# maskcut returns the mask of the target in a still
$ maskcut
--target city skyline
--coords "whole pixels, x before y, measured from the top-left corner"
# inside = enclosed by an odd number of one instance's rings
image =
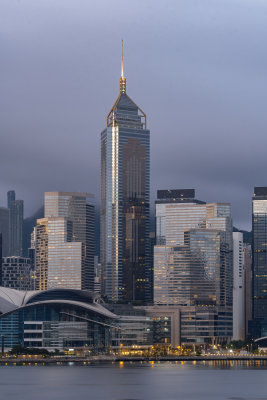
[[[1,83],[0,112],[1,127],[0,166],[0,385],[4,398],[36,399],[86,397],[112,400],[125,398],[172,399],[261,399],[265,392],[267,357],[267,182],[266,174],[267,118],[267,53],[264,39],[267,35],[267,0],[170,0],[163,2],[148,0],[129,2],[121,0],[1,0],[0,6]]]
[[[112,102],[120,67],[120,39],[125,38],[125,63],[131,96],[141,100],[140,106],[149,115],[148,127],[153,133],[151,139],[151,205],[159,188],[194,187],[201,198],[208,202],[231,202],[234,225],[247,230],[251,228],[251,207],[250,200],[253,187],[266,185],[264,173],[265,161],[263,134],[266,126],[264,87],[266,60],[262,38],[266,31],[266,5],[261,2],[232,3],[226,0],[221,4],[212,4],[208,1],[171,3],[166,7],[155,5],[151,11],[147,2],[138,23],[139,31],[137,36],[130,23],[137,15],[130,4],[123,12],[118,1],[114,3],[110,12],[103,15],[97,6],[91,14],[82,1],[77,9],[72,1],[67,2],[67,7],[61,10],[58,1],[54,3],[54,14],[50,14],[50,9],[29,0],[22,4],[3,1],[1,5],[1,15],[3,30],[3,96],[1,111],[3,138],[1,148],[1,167],[5,172],[1,179],[0,205],[5,206],[5,193],[12,188],[25,202],[25,217],[31,215],[41,206],[43,193],[55,190],[89,192],[96,194],[97,203],[100,204],[100,159],[98,131]],[[252,147],[260,139],[262,144],[255,159]],[[112,30],[115,21],[121,21],[121,29]],[[124,12],[127,17],[127,26],[121,17]],[[45,29],[49,18],[50,30]],[[105,63],[106,56],[110,61],[109,66]],[[158,22],[162,25],[159,35]],[[106,25],[102,33],[103,21]],[[11,148],[13,157],[9,158]]]

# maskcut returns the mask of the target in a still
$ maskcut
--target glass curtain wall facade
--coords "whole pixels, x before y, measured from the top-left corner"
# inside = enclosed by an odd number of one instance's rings
[[[224,255],[224,248],[221,248],[221,233],[218,231],[204,230],[191,230],[185,232],[185,246],[156,246],[155,251],[155,267],[154,300],[155,304],[194,305],[222,305],[225,293],[221,281],[217,279],[221,273],[221,259]]]
[[[233,232],[233,340],[245,340],[246,336],[245,317],[245,250],[246,250],[243,244],[243,233],[239,232]]]
[[[48,221],[48,288],[62,288],[60,287],[76,289],[82,289],[82,268],[84,249],[83,243],[79,242],[73,242],[72,239],[73,235],[72,232],[72,222],[64,218],[49,218]]]
[[[253,336],[267,336],[267,187],[254,187],[254,195],[252,199],[252,296],[253,300],[252,309],[252,316],[255,326],[258,324],[257,332],[253,332]]]
[[[101,244],[102,290],[110,301],[130,301],[137,300],[143,302],[151,299],[150,259],[150,250],[149,227],[150,223],[149,206],[150,162],[150,132],[146,127],[146,116],[142,111],[129,97],[126,93],[126,81],[123,75],[120,82],[120,93],[107,118],[107,127],[101,134]]]
[[[2,256],[4,257],[8,256],[9,252],[9,235],[10,231],[9,227],[10,221],[10,216],[9,209],[4,207],[0,207],[0,232],[2,235]]]
[[[0,323],[0,337],[5,336],[5,348],[9,349],[19,344],[25,347],[38,348],[46,348],[50,350],[58,349],[62,350],[72,348],[77,349],[81,349],[87,354],[92,354],[105,353],[110,351],[111,343],[111,331],[117,328],[116,316],[107,310],[99,303],[99,299],[92,292],[66,289],[56,289],[39,292],[29,292],[15,291],[10,289],[0,288]],[[5,307],[8,307],[8,311],[4,311]]]
[[[68,248],[71,254],[70,256],[77,260],[80,259],[80,284],[82,289],[94,290],[94,267],[95,245],[95,213],[94,200],[92,195],[85,193],[59,192],[45,192],[45,218],[65,218],[67,222],[65,228],[66,235],[64,239],[68,242],[80,242],[75,245],[68,243]],[[54,231],[53,238],[51,234],[51,249],[50,246],[50,241],[48,242],[49,252],[54,258],[60,259],[64,252],[56,243],[52,244],[56,234]],[[54,267],[52,259],[48,261],[51,266],[50,272]],[[70,276],[70,283],[65,282],[64,286],[66,283],[68,288],[74,278]],[[63,274],[62,268],[57,269]],[[61,229],[59,225],[58,229],[59,233]],[[67,261],[67,257],[65,257],[65,264]],[[71,267],[67,269],[71,272]],[[53,245],[54,249],[52,254]],[[65,250],[67,249],[65,245]],[[57,249],[58,253],[56,254]]]
[[[35,255],[37,284],[36,289],[41,290],[60,287],[76,289],[94,290],[94,207],[92,195],[81,193],[55,192],[47,192],[45,195],[45,218],[37,221],[35,244],[36,248]]]
[[[205,307],[213,313],[210,317],[214,320],[214,315],[224,315],[227,321],[226,325],[222,329],[222,336],[226,337],[231,335],[233,262],[232,255],[232,225],[230,205],[222,203],[206,204],[191,198],[186,198],[180,195],[186,191],[167,191],[174,192],[172,198],[165,197],[161,190],[160,198],[156,202],[156,245],[154,249],[154,303],[161,305],[192,306],[196,307],[195,313],[201,313]],[[225,318],[221,318],[222,323]]]
[[[206,228],[206,203],[195,199],[195,191],[192,189],[187,189],[185,190],[159,190],[156,202],[155,201],[156,211],[156,245],[165,245],[169,246],[182,245],[184,244],[184,231],[193,228]]]

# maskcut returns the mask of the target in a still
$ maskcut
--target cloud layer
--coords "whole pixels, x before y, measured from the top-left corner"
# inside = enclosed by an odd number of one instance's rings
[[[153,202],[157,189],[174,188],[196,188],[198,198],[207,201],[231,202],[235,226],[250,229],[252,187],[267,185],[266,129],[267,125],[267,57],[265,39],[267,35],[267,3],[263,0],[224,0],[217,2],[210,0],[126,1],[48,0],[44,1],[26,0],[2,0],[0,6],[0,42],[1,54],[0,107],[1,132],[0,155],[0,204],[5,205],[6,190],[15,189],[18,197],[24,199],[26,216],[38,209],[43,200],[43,192],[53,190],[88,191],[99,197],[100,181],[100,132],[105,126],[105,117],[118,95],[119,85],[121,37],[125,43],[125,72],[127,79],[127,92],[147,114],[151,137],[151,198]]]

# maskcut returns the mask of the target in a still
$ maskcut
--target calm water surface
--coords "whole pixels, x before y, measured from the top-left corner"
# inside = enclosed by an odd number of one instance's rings
[[[205,400],[267,400],[267,362],[201,362],[197,363],[191,362],[163,362],[155,364],[147,363],[101,364],[90,365],[40,366],[0,366],[0,399],[7,400],[11,399],[28,400],[81,400],[85,399],[100,400]]]

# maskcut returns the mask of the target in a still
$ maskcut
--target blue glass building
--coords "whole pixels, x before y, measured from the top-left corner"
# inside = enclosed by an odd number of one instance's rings
[[[103,292],[110,301],[137,301],[144,302],[151,299],[152,285],[150,262],[149,216],[150,166],[150,133],[146,125],[146,115],[133,101],[126,93],[126,80],[123,73],[123,62],[120,83],[120,94],[107,117],[105,130],[101,133],[101,256]]]
[[[250,321],[249,326],[249,332],[252,337],[257,338],[264,336],[267,336],[267,293],[266,289],[267,285],[267,251],[266,247],[267,241],[267,187],[254,187],[254,194],[252,200],[252,315],[253,321]]]

